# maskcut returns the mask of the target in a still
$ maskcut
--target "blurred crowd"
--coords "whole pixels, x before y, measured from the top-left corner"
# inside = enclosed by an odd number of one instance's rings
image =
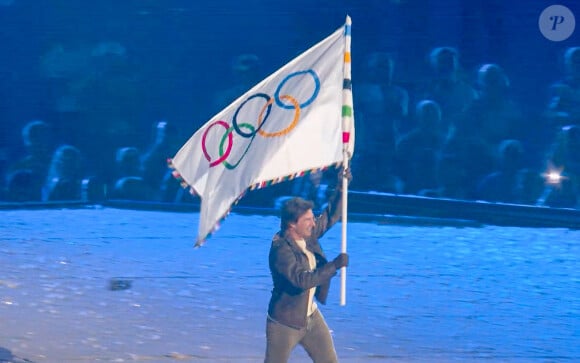
[[[576,208],[580,205],[578,200],[580,167],[580,47],[569,47],[563,55],[564,74],[556,78],[547,91],[548,95],[542,113],[530,119],[510,90],[510,78],[500,64],[482,63],[473,75],[467,73],[461,68],[459,51],[453,47],[438,47],[431,50],[428,60],[431,72],[431,78],[411,90],[394,83],[395,59],[387,53],[374,53],[367,58],[365,81],[354,90],[357,124],[357,149],[353,165],[357,170],[353,188],[445,198]],[[364,172],[370,168],[374,169],[372,173]]]
[[[362,59],[361,72],[354,75],[353,86],[356,133],[356,150],[352,161],[353,175],[352,189],[434,197],[571,208],[580,208],[580,47],[569,47],[563,55],[564,74],[556,75],[548,90],[543,112],[530,120],[510,90],[510,78],[501,64],[485,63],[473,72],[463,69],[458,49],[450,46],[432,48],[427,59],[431,77],[412,87],[396,83],[396,57],[386,52],[371,53]],[[170,120],[158,120],[150,129],[127,132],[131,127],[125,123],[131,118],[119,116],[119,120],[78,120],[69,123],[71,137],[65,140],[55,137],[55,128],[50,120],[30,120],[21,131],[22,154],[1,166],[2,177],[0,200],[11,202],[121,199],[178,203],[195,201],[172,176],[167,162],[195,130],[182,130]],[[249,202],[271,205],[278,196],[293,194],[322,202],[334,179],[323,172],[313,172],[301,178],[249,195]],[[224,107],[264,77],[259,57],[243,53],[232,62],[232,86],[216,93],[213,98],[216,109]],[[110,89],[115,89],[114,79],[129,77],[130,69],[115,68]],[[129,94],[125,94],[114,107],[121,116]],[[80,101],[62,98],[60,106],[65,110]],[[109,48],[105,51],[119,57],[123,50]],[[92,102],[99,102],[99,91],[94,89]],[[144,134],[150,142],[139,143]],[[59,128],[67,124],[61,118]]]

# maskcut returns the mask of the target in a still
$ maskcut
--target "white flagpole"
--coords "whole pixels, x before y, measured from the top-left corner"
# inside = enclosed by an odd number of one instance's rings
[[[347,212],[348,190],[348,180],[345,173],[342,178],[342,222],[341,224],[342,228],[341,251],[343,253],[347,253]],[[346,267],[341,267],[341,278],[340,301],[340,305],[342,306],[346,305]],[[343,168],[345,171],[348,166],[348,151],[345,146],[343,153],[347,161],[343,163]]]
[[[353,105],[351,81],[351,53],[350,49],[351,41],[351,18],[347,15],[345,27],[345,46],[343,76],[343,104],[342,109],[343,149],[343,168],[344,172],[349,166],[349,158],[350,160],[349,149],[350,137],[355,136],[350,134],[351,126],[353,119]],[[341,253],[347,253],[347,221],[348,183],[348,179],[345,172],[342,176],[342,228]],[[341,273],[340,305],[343,306],[346,304],[346,267],[342,267]]]

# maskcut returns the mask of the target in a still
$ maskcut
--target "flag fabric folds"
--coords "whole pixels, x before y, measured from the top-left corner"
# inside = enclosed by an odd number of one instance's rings
[[[345,78],[345,63],[350,78],[350,18],[346,24],[257,84],[213,117],[194,133],[169,162],[173,174],[201,198],[197,246],[201,245],[217,228],[236,202],[249,190],[263,187],[295,177],[311,171],[343,163],[343,141],[351,156],[354,150],[354,126],[352,115],[352,104],[344,104],[343,99],[352,101],[352,97],[343,98],[343,87],[350,87],[350,80]],[[345,123],[344,114],[350,115]]]

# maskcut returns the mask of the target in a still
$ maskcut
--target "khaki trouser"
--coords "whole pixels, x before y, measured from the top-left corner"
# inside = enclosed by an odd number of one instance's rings
[[[287,362],[293,349],[299,344],[303,347],[312,359],[314,363],[338,363],[337,356],[329,329],[320,311],[317,308],[313,314],[307,318],[307,327],[300,329],[292,328],[275,321],[268,316],[266,330],[267,343],[265,363],[283,363]]]

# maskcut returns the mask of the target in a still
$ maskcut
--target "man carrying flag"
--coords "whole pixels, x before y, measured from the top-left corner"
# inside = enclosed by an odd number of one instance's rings
[[[269,304],[266,329],[267,343],[265,363],[282,363],[287,362],[292,351],[298,344],[302,345],[314,362],[337,362],[337,356],[329,329],[314,300],[315,296],[320,303],[325,304],[331,280],[338,270],[348,265],[348,254],[340,253],[334,260],[328,262],[317,239],[326,232],[341,218],[342,206],[342,178],[351,179],[350,170],[340,171],[337,187],[321,215],[315,219],[313,212],[313,202],[297,197],[286,200],[281,209],[281,230],[274,236],[269,255],[269,266],[274,286]]]

